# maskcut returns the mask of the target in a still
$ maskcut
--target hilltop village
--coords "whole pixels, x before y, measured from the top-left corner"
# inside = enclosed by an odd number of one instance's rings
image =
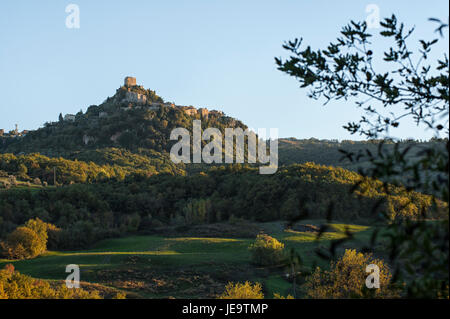
[[[124,85],[118,89],[116,93],[112,98],[108,98],[104,103],[110,103],[119,104],[123,110],[140,109],[145,108],[151,110],[156,110],[162,107],[178,108],[188,115],[193,116],[199,114],[203,118],[207,118],[211,115],[220,116],[224,116],[223,112],[215,110],[209,110],[206,108],[197,108],[190,106],[175,105],[174,103],[164,102],[161,98],[156,96],[155,91],[147,90],[142,86],[137,84],[136,78],[127,76],[124,80]],[[76,117],[74,114],[67,114],[63,117],[65,121],[75,121]],[[108,116],[108,112],[100,112],[99,115],[100,118]]]
[[[30,131],[27,130],[19,131],[18,126],[18,124],[15,124],[15,129],[8,132],[4,132],[6,131],[4,129],[0,129],[0,137],[19,137],[26,136]]]
[[[118,106],[122,110],[127,111],[135,109],[140,109],[157,110],[163,107],[176,108],[182,111],[189,116],[193,116],[200,115],[202,119],[207,119],[211,116],[220,117],[224,116],[223,112],[216,110],[209,110],[206,108],[196,108],[193,106],[176,105],[170,102],[166,102],[160,97],[156,95],[155,91],[145,89],[142,85],[138,85],[135,77],[126,76],[124,80],[123,86],[116,90],[116,94],[112,97],[107,98],[100,106],[102,110],[97,114],[99,118],[106,118],[111,115],[115,108],[110,109],[101,106],[110,105]],[[23,137],[32,131],[25,130],[21,132],[18,129],[17,123],[14,130],[7,132],[3,129],[0,129],[0,138],[12,138]],[[59,117],[59,122],[75,122],[80,113],[78,114],[65,114],[63,117],[61,113]],[[52,125],[52,123],[46,123],[45,126]],[[86,144],[86,139],[83,140]]]

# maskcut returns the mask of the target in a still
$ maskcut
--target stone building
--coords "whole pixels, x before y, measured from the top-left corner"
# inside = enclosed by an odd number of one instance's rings
[[[181,108],[184,112],[185,113],[188,115],[192,116],[197,114],[197,109],[193,108],[195,107],[189,106],[190,107],[183,106],[185,107],[181,107]]]
[[[127,102],[138,103],[145,103],[147,102],[147,98],[146,95],[135,92],[133,92],[129,90],[129,91],[126,92],[125,97],[123,101]]]
[[[125,77],[124,84],[124,86],[129,87],[135,86],[137,85],[136,78],[134,77]]]
[[[3,136],[4,134],[4,129],[0,129],[0,136]]]
[[[76,117],[75,115],[71,114],[66,114],[64,117],[64,121],[75,121]]]

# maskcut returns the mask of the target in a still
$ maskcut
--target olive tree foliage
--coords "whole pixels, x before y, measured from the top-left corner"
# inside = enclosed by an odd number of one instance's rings
[[[309,89],[309,98],[325,100],[325,104],[338,100],[353,101],[363,114],[358,122],[350,122],[343,127],[353,134],[359,134],[370,139],[381,139],[377,153],[373,154],[368,150],[353,153],[342,150],[343,155],[352,161],[369,159],[372,165],[359,171],[363,176],[377,178],[385,182],[385,190],[389,194],[389,184],[402,184],[409,190],[419,190],[433,195],[434,209],[421,212],[422,218],[392,222],[385,216],[389,223],[388,254],[395,270],[392,280],[406,283],[403,295],[407,297],[448,297],[449,281],[448,167],[449,101],[449,62],[447,54],[433,51],[440,41],[447,41],[444,31],[448,31],[448,25],[435,18],[429,19],[439,25],[435,33],[431,33],[430,39],[420,40],[411,47],[413,28],[409,29],[393,15],[382,20],[379,35],[387,49],[383,52],[375,52],[371,41],[374,37],[369,32],[366,22],[351,22],[342,29],[340,37],[326,48],[316,50],[302,45],[302,38],[286,42],[283,46],[291,55],[287,58],[274,58],[279,70],[299,80],[300,87]],[[434,133],[430,146],[416,146],[412,143],[405,144],[395,143],[395,147],[386,150],[383,141],[395,142],[392,131],[408,121]],[[433,222],[426,220],[443,207],[445,217]],[[337,245],[346,240],[331,244],[329,255],[319,251],[320,256],[333,257]],[[367,250],[372,250],[381,237],[376,230]],[[304,209],[301,217],[306,217],[309,213]],[[330,205],[330,220],[332,217],[332,205]]]
[[[373,62],[375,53],[371,48],[371,36],[368,32],[366,22],[358,23],[353,21],[342,29],[342,36],[334,43],[330,43],[327,49],[314,51],[309,47],[301,49],[302,40],[297,39],[285,43],[283,47],[293,54],[288,60],[275,59],[279,69],[296,78],[304,88],[310,88],[309,96],[316,99],[324,97],[327,103],[333,100],[358,98],[357,105],[368,113],[358,122],[350,122],[345,128],[351,132],[378,138],[380,133],[387,132],[390,127],[398,127],[402,118],[410,117],[418,124],[424,124],[431,129],[440,131],[444,129],[448,130],[448,57],[445,55],[434,64],[426,63],[433,47],[440,39],[436,37],[429,41],[420,40],[419,57],[416,62],[413,58],[414,53],[409,49],[407,41],[415,29],[406,30],[404,24],[398,22],[395,15],[381,22],[382,29],[380,35],[393,41],[393,45],[385,52],[383,58],[390,70],[386,72],[377,72]],[[383,110],[374,106],[375,101],[384,105]]]

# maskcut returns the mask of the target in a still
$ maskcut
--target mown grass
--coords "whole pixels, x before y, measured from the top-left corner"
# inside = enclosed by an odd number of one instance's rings
[[[31,260],[15,261],[0,260],[0,267],[7,263],[13,263],[16,269],[23,273],[37,278],[59,280],[66,278],[65,267],[70,264],[80,265],[82,280],[96,283],[95,270],[120,269],[126,270],[130,264],[130,258],[138,257],[137,264],[132,265],[141,269],[164,270],[177,270],[187,268],[209,273],[219,272],[230,265],[251,269],[258,268],[250,264],[250,255],[248,248],[254,240],[238,238],[213,238],[183,237],[167,238],[159,236],[132,236],[124,238],[110,239],[100,242],[91,249],[83,251],[50,251],[39,257]],[[305,265],[310,266],[316,264],[326,267],[327,263],[317,258],[314,251],[317,245],[325,246],[333,240],[344,238],[347,230],[356,235],[350,244],[356,248],[369,240],[372,231],[369,226],[342,224],[330,224],[330,231],[323,233],[320,240],[316,240],[317,234],[312,232],[301,232],[290,230],[285,230],[281,222],[262,224],[262,228],[270,235],[284,243],[287,250],[293,249],[302,256]],[[272,298],[275,292],[285,295],[289,294],[291,285],[284,277],[286,271],[279,269],[271,272],[263,278],[256,274],[247,280],[263,282],[267,297]],[[308,221],[309,224],[320,224],[322,221]]]

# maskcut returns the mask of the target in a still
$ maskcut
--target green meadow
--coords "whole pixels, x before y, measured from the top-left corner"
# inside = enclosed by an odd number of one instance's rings
[[[118,289],[128,294],[128,297],[173,297],[177,298],[184,297],[198,298],[203,297],[214,297],[230,281],[257,281],[262,284],[266,297],[271,298],[275,292],[283,295],[292,294],[292,285],[286,278],[287,269],[283,267],[256,267],[250,263],[250,254],[248,248],[255,240],[250,238],[165,237],[161,236],[149,235],[145,236],[135,236],[104,240],[98,243],[89,250],[77,251],[50,251],[39,257],[29,260],[14,261],[0,260],[0,267],[11,262],[17,270],[32,277],[51,280],[64,280],[68,275],[65,271],[65,267],[70,264],[79,265],[81,272],[81,281],[102,285]],[[373,227],[358,225],[333,223],[317,240],[317,232],[302,232],[284,228],[281,222],[258,224],[263,231],[284,243],[287,253],[292,249],[302,257],[304,270],[315,266],[327,267],[329,263],[317,257],[315,249],[319,247],[327,248],[333,240],[345,238],[348,231],[354,236],[348,243],[348,247],[356,248],[361,247],[369,241]],[[311,225],[320,225],[322,221],[306,221]]]

